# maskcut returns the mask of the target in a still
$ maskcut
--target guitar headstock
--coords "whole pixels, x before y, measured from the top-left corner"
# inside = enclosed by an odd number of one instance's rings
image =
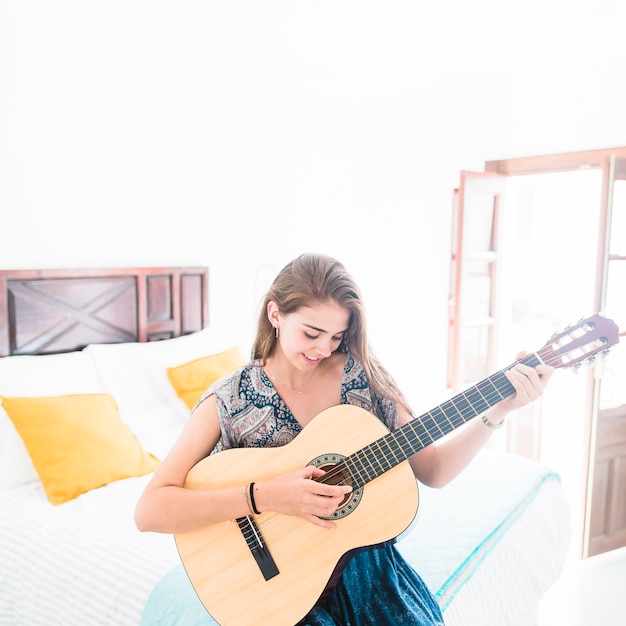
[[[595,314],[567,328],[562,332],[554,335],[537,354],[541,357],[544,363],[556,368],[565,368],[578,367],[584,362],[592,363],[597,356],[606,354],[611,347],[619,343],[619,330],[615,322],[598,314]]]

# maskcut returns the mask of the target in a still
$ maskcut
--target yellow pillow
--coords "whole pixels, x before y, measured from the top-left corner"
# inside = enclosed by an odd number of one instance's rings
[[[24,443],[50,502],[54,505],[62,504],[90,490],[124,478],[144,475],[155,470],[160,462],[157,458],[145,452],[129,427],[121,421],[115,399],[107,394],[75,394],[71,395],[40,397],[0,397],[1,402]]]
[[[238,346],[225,351],[217,354],[206,356],[178,366],[167,369],[167,376],[177,395],[184,401],[191,411],[203,393],[217,380],[245,364],[245,360]]]

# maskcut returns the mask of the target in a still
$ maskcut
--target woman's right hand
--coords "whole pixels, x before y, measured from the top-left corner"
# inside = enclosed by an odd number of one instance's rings
[[[340,485],[326,484],[317,480],[311,480],[324,476],[326,472],[313,466],[308,467],[288,474],[280,475],[272,479],[254,484],[254,498],[257,509],[262,512],[271,510],[286,515],[299,517],[316,525],[328,529],[333,529],[337,526],[331,521],[321,518],[330,516],[344,500],[346,495],[352,491],[352,487],[348,485]]]

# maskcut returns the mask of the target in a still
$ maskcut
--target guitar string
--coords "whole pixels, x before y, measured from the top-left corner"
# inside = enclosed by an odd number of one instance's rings
[[[415,435],[424,448],[425,447],[439,438],[439,436],[433,437],[434,428],[430,429],[426,421],[433,421],[433,412],[438,411],[443,413],[452,428],[446,431],[444,434],[451,432],[459,426],[478,416],[481,411],[477,412],[470,401],[466,396],[475,391],[480,386],[488,383],[492,385],[493,391],[487,394],[484,398],[491,406],[503,398],[498,389],[497,385],[509,381],[503,373],[508,369],[513,367],[517,364],[515,363],[480,382],[472,388],[461,393],[445,402],[439,407],[428,412],[423,416],[419,416],[407,424],[412,426],[412,431],[417,426],[421,428],[428,436],[431,440],[430,443],[424,445],[420,440],[419,435]],[[464,409],[457,410],[457,417],[460,417],[463,423],[455,425],[450,421],[450,418],[441,407],[445,405],[450,404],[452,400],[459,397],[465,398],[469,406]],[[557,356],[549,357],[550,353],[554,355],[554,351],[550,346],[546,346],[533,354],[527,356],[521,361],[532,359],[533,356],[538,355],[545,364],[557,367],[564,367],[563,359]],[[270,524],[264,522],[263,529],[266,537],[277,530],[281,533],[283,532],[283,527],[288,528],[289,526],[284,516],[272,516]],[[314,479],[322,483],[326,483],[345,471],[342,461],[336,469],[332,469],[319,479]],[[380,448],[379,440],[376,441],[346,458],[370,449],[374,444]],[[570,367],[580,361],[575,359],[570,362],[566,367]],[[344,480],[340,480],[337,484],[349,484]],[[436,424],[436,428],[441,433],[442,431],[440,426]],[[390,433],[384,437],[393,437],[394,433]],[[597,350],[589,354],[589,358],[595,354]],[[394,459],[397,463],[397,458],[391,449]],[[409,452],[414,449],[410,445]],[[401,443],[398,449],[402,449]],[[406,454],[406,450],[403,450],[403,454]]]
[[[474,405],[478,396],[491,407],[505,397],[500,392],[503,384],[511,385],[503,372],[514,367],[517,363],[513,363],[499,372],[488,377],[473,387],[451,398],[435,409],[413,419],[408,425],[423,448],[465,423],[478,416],[483,410],[477,411]],[[372,458],[379,459],[373,452],[373,445],[382,451],[380,439],[347,457],[333,469],[317,480],[322,483],[327,483],[349,470],[344,462],[360,454],[371,464]],[[563,366],[563,358],[554,355],[554,350],[548,345],[521,360],[523,362],[537,356],[545,363],[557,367]],[[453,406],[456,410],[456,418],[462,420],[460,424],[455,424],[445,410],[444,406]],[[397,431],[382,438],[388,437],[397,444],[397,451],[402,450],[402,456],[408,459],[407,452],[403,445],[393,436]],[[436,421],[433,414],[436,410],[446,418],[448,425]],[[398,459],[394,452],[393,448],[389,447],[393,459],[389,469],[398,463]],[[464,400],[467,406],[461,409],[457,408],[454,400]],[[427,436],[430,441],[425,444],[415,430],[420,430],[423,437]],[[350,484],[350,479],[343,479],[333,484]],[[414,446],[407,441],[409,454],[414,452]],[[485,385],[490,385],[492,389],[483,394]],[[390,458],[384,451],[383,455],[389,464]],[[270,532],[274,531],[279,524],[273,524]],[[378,461],[379,466],[385,471],[384,466]],[[573,360],[568,366],[575,364],[577,360]],[[364,484],[372,479],[368,478]]]
[[[424,447],[430,443],[424,444],[421,440],[419,435],[415,432],[416,427],[420,427],[428,436],[431,440],[430,444],[440,437],[433,437],[432,433],[437,431],[434,429],[430,430],[426,421],[433,421],[433,413],[436,411],[442,412],[451,427],[444,432],[439,424],[436,424],[436,429],[441,433],[447,434],[462,424],[478,416],[482,411],[476,411],[471,402],[467,396],[471,393],[477,391],[481,385],[490,384],[496,393],[490,392],[484,398],[491,406],[496,403],[503,397],[499,392],[498,384],[505,382],[509,384],[504,373],[507,369],[514,367],[516,362],[508,367],[478,383],[475,387],[457,395],[445,402],[440,406],[421,416],[416,418],[409,423],[415,437]],[[598,352],[603,348],[606,352],[608,349],[606,338],[602,338],[600,347],[588,352],[587,356],[583,359],[579,357],[571,360],[569,363],[564,363],[564,359],[554,354],[553,346],[565,335],[560,335],[553,338],[551,346],[546,345],[535,353],[525,357],[521,361],[532,359],[533,356],[538,355],[545,364],[557,367],[569,367],[591,359]],[[259,523],[263,523],[263,533],[266,538],[271,535],[277,530],[282,533],[286,530],[291,530],[287,516],[271,516],[271,519],[265,521],[259,520]],[[457,415],[457,420],[460,415],[462,422],[456,425],[451,421],[449,416],[445,413],[445,405],[456,406],[453,400],[457,399],[462,398],[469,406],[464,409],[456,409]],[[320,482],[324,482],[337,476],[338,473],[345,473],[343,468],[339,467],[335,470],[331,470],[320,479]],[[379,439],[376,441],[346,458],[348,459],[353,456],[364,451],[367,457],[367,452],[371,447],[375,445],[380,449]],[[391,467],[399,461],[390,447],[395,462]],[[406,450],[402,449],[402,444],[397,448],[403,450],[403,454],[407,459]],[[389,437],[393,439],[394,433],[390,433],[382,438]],[[413,447],[409,444],[409,452],[413,451]],[[346,484],[343,480],[335,484]],[[468,407],[470,411],[469,417],[467,411]]]
[[[479,395],[481,400],[485,400],[489,408],[505,397],[500,394],[501,384],[510,385],[503,372],[514,367],[515,363],[480,382],[472,388],[450,399],[435,409],[422,416],[414,418],[412,428],[414,436],[421,442],[422,448],[455,429],[462,424],[454,424],[445,410],[445,406],[456,406],[455,402],[461,400],[469,404],[469,417],[467,409],[456,410],[457,415],[461,417],[463,423],[478,416],[485,409],[477,411],[469,394]],[[595,328],[595,324],[589,325],[587,320],[552,338],[550,345],[546,345],[535,353],[524,357],[521,361],[530,360],[537,354],[544,363],[558,367],[563,366],[563,359],[555,354],[553,346],[563,345],[571,352],[574,348],[581,349],[574,340],[576,330],[581,329],[583,338],[586,342],[586,346],[592,345],[600,338],[588,340],[583,336]],[[335,478],[339,472],[343,472],[342,467],[336,470],[332,470],[320,478],[320,482],[327,482]],[[432,416],[435,411],[442,413],[447,420],[451,428],[444,425],[445,430],[442,430],[441,424]],[[424,445],[419,436],[415,431],[417,424],[430,440]],[[483,391],[486,384],[492,385],[496,393],[489,392],[485,395]],[[589,352],[585,360],[591,358],[602,346],[602,338],[600,346]],[[367,457],[367,451],[371,449],[372,445],[377,445],[376,441],[354,454],[364,451]],[[568,343],[562,344],[558,343],[566,337],[570,338]],[[567,366],[575,365],[580,359],[573,359]],[[408,451],[413,453],[413,446],[409,443]],[[434,428],[428,426],[426,419],[433,424]],[[403,450],[403,455],[406,456],[406,450]],[[567,344],[573,342],[573,346]],[[392,448],[391,453],[395,457]],[[342,484],[342,480],[337,484]]]
[[[428,437],[429,441],[425,444],[420,440],[419,435],[413,433],[423,446],[413,452],[414,448],[409,442],[408,452],[414,453],[454,430],[461,425],[480,415],[484,411],[476,411],[473,401],[468,397],[472,394],[487,402],[489,408],[505,397],[500,394],[500,383],[509,384],[504,372],[518,364],[514,363],[499,372],[483,380],[473,387],[451,398],[438,407],[420,416],[415,417],[410,423],[414,431],[419,427]],[[558,367],[564,360],[558,356],[548,356],[555,353],[551,346],[546,346],[532,354],[524,357],[521,361],[532,359],[533,355],[538,355],[543,363]],[[461,424],[454,424],[442,407],[455,404],[453,400],[464,399],[470,406],[456,411],[462,420]],[[325,484],[333,483],[333,479],[345,472],[343,461],[338,468],[329,470],[325,475],[316,480]],[[368,452],[374,444],[379,446],[378,440],[347,457],[346,460],[355,455],[365,453],[366,460],[377,459],[375,453],[368,456]],[[452,428],[445,427],[443,431],[440,423],[433,419],[433,414],[436,410],[443,414]],[[483,394],[481,388],[488,384],[493,387],[493,391]],[[333,484],[349,484],[346,480],[341,480]],[[407,450],[399,446],[405,455]],[[397,463],[392,463],[388,469],[392,467]],[[392,455],[397,459],[390,448]],[[570,363],[575,365],[575,360]],[[426,423],[431,421],[431,426]],[[390,457],[386,455],[388,462]]]
[[[346,458],[344,461],[340,463],[334,468],[330,470],[322,477],[316,480],[321,483],[327,484],[327,483],[343,485],[353,482],[348,478],[337,481],[336,478],[345,472],[346,468],[354,478],[354,472],[350,472],[350,468],[346,467]],[[378,457],[372,453],[372,446],[377,446],[382,452],[382,446],[376,441],[350,456],[364,456],[366,461],[371,463],[372,459],[376,460]],[[422,426],[433,442],[437,437],[433,437],[432,433],[439,429],[440,434],[446,434],[457,427],[450,422],[450,429],[443,433],[440,427],[429,427],[424,420],[417,418],[414,421],[417,425]],[[463,423],[476,416],[476,411],[470,403],[466,410],[459,412],[463,418]],[[495,399],[502,399],[502,396],[494,386],[495,393],[492,392],[487,398],[490,402]],[[491,378],[492,382],[497,377],[504,381],[508,382],[504,374],[500,373]],[[390,447],[390,449],[395,462],[397,458]],[[414,448],[409,445],[408,450],[410,453]],[[389,460],[389,456],[383,452],[384,456]],[[406,450],[403,448],[403,456],[405,456]],[[468,407],[471,413],[468,418]],[[432,412],[428,414],[432,419]],[[379,463],[380,467],[384,470],[384,467]],[[362,480],[363,484],[369,480]],[[387,435],[393,437],[393,433]],[[415,424],[411,425],[415,428]]]
[[[509,383],[502,371],[481,382],[473,388],[461,393],[445,402],[435,409],[421,416],[417,416],[408,425],[414,432],[417,428],[429,437],[425,445],[418,434],[414,433],[418,441],[425,447],[469,420],[479,415],[481,411],[477,411],[475,407],[476,401],[486,401],[490,407],[504,397],[499,390],[503,381]],[[455,406],[454,399],[463,399],[467,402],[465,408],[455,410],[462,420],[461,424],[455,425],[442,407],[449,406]],[[379,439],[349,456],[364,455],[366,461],[376,458],[376,454],[370,454],[372,445],[376,445],[380,448]],[[322,483],[334,482],[334,478],[343,472],[343,467],[330,470],[323,476],[318,479]],[[448,421],[448,426],[439,423],[432,418],[435,411],[442,413]],[[491,385],[492,390],[485,393],[480,392],[479,387],[486,384]],[[418,451],[408,441],[408,452]],[[400,443],[399,447],[405,457],[407,451]],[[398,442],[392,433],[392,441]],[[338,482],[345,485],[346,480]],[[402,434],[399,430],[394,434]],[[510,369],[513,365],[505,369]],[[470,398],[471,394],[475,398]]]

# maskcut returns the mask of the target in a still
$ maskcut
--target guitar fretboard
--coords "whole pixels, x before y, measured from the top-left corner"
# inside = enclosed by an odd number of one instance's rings
[[[361,487],[404,461],[417,452],[481,414],[505,398],[515,393],[515,389],[503,373],[516,364],[512,365],[486,378],[471,388],[456,395],[434,409],[415,418],[396,431],[388,434],[345,458],[342,463],[350,473],[355,488]],[[542,363],[535,353],[522,358],[521,362],[534,368]]]

